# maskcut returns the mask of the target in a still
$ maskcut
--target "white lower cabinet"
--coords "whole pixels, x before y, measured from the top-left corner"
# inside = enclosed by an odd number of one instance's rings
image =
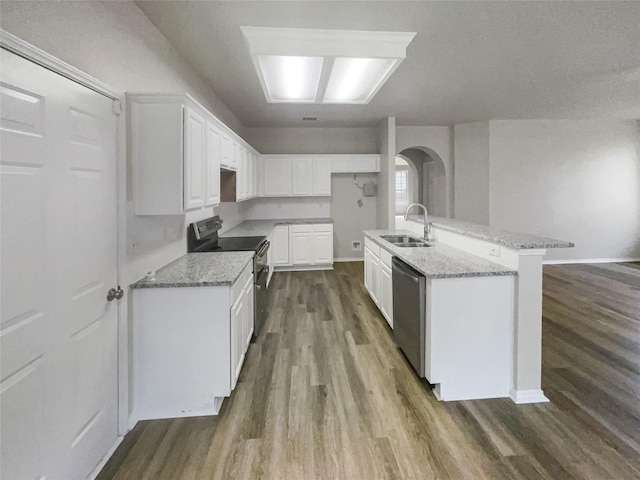
[[[333,224],[297,224],[288,226],[284,225],[276,226],[274,230],[270,250],[273,259],[272,266],[281,269],[287,269],[287,267],[304,268],[305,266],[325,268],[333,265]]]
[[[217,414],[224,397],[228,397],[236,384],[253,331],[254,316],[253,281],[253,266],[251,262],[232,286],[164,288],[141,288],[133,290],[133,331],[132,336],[134,417],[138,420],[211,415]]]
[[[391,254],[386,251],[370,240],[365,238],[364,260],[365,264],[365,274],[364,279],[365,287],[373,301],[377,305],[390,327],[393,327],[393,286],[392,281]]]

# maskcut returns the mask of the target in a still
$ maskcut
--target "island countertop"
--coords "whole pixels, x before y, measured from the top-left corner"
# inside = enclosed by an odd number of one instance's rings
[[[168,288],[191,287],[226,286],[233,285],[245,268],[252,261],[255,251],[243,251],[241,252],[214,252],[188,253],[156,271],[154,280],[148,280],[144,278],[131,285],[131,288]]]
[[[319,218],[306,218],[284,219],[250,220],[246,220],[219,236],[223,237],[244,236],[268,236],[277,225],[293,225],[316,224],[333,224],[333,219],[326,217]]]
[[[504,246],[508,248],[517,249],[569,248],[576,246],[571,242],[541,236],[524,233],[514,232],[507,230],[455,219],[428,216],[428,220],[434,227]],[[423,225],[423,219],[422,215],[409,215],[409,220]]]
[[[444,278],[494,276],[517,275],[517,271],[503,266],[438,242],[433,242],[433,246],[429,247],[411,248],[397,247],[380,237],[384,235],[407,235],[417,237],[415,233],[405,230],[364,230],[365,236],[408,264],[429,278]]]

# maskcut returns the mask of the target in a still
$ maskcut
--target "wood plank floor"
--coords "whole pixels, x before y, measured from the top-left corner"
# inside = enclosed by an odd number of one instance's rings
[[[237,388],[223,406],[220,416],[140,422],[128,435],[99,475],[99,480],[116,479],[477,479],[640,479],[640,264],[545,266],[544,273],[543,348],[543,388],[552,403],[517,406],[507,399],[442,403],[435,400],[426,383],[418,380],[392,341],[389,328],[364,290],[362,263],[337,264],[333,272],[276,273],[273,278],[268,319],[255,344],[250,347]]]

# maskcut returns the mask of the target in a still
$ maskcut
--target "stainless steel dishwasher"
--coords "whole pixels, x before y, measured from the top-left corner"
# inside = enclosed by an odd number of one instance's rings
[[[425,351],[426,333],[425,298],[426,277],[401,260],[393,256],[392,261],[393,309],[393,333],[395,341],[420,377],[425,377]]]

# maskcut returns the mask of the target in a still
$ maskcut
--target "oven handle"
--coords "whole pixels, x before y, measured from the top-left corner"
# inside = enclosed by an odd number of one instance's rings
[[[266,241],[256,254],[256,256],[263,256],[270,246],[270,242],[268,241]]]

